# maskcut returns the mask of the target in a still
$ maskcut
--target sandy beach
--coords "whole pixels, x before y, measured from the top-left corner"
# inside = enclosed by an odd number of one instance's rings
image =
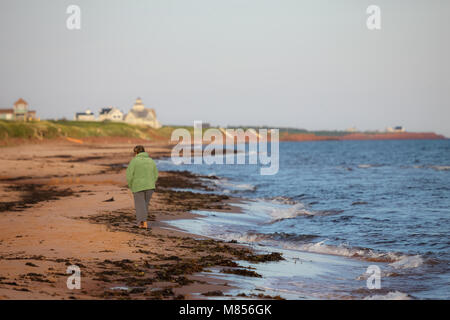
[[[150,207],[151,231],[136,229],[132,196],[126,185],[125,166],[131,159],[133,146],[143,141],[106,138],[99,139],[89,138],[80,143],[61,139],[34,144],[0,148],[0,288],[0,299],[204,299],[210,296],[223,296],[234,285],[208,276],[208,268],[219,267],[225,273],[235,273],[248,276],[260,276],[251,270],[239,267],[235,261],[242,260],[257,262],[281,260],[281,256],[274,254],[256,254],[248,248],[234,243],[226,243],[182,232],[170,227],[163,221],[196,217],[190,211],[204,209],[239,213],[239,208],[232,205],[235,200],[226,195],[202,194],[179,190],[185,188],[207,190],[211,188],[206,181],[217,177],[199,177],[186,172],[160,172],[160,177]],[[81,290],[68,290],[66,268],[71,265],[75,265],[81,268]],[[164,143],[154,144],[144,143],[150,156],[156,159],[170,155],[170,146]],[[262,295],[256,298],[276,298]]]

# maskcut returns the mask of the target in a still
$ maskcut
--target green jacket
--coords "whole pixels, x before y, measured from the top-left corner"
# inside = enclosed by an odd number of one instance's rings
[[[155,189],[155,184],[158,178],[158,171],[154,160],[149,157],[147,152],[140,153],[131,160],[126,171],[126,176],[129,187],[133,193],[145,190]]]

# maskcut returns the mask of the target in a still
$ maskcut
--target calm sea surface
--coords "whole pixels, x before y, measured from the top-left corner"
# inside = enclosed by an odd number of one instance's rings
[[[215,182],[219,192],[248,199],[241,205],[244,214],[231,214],[199,212],[205,216],[194,223],[182,220],[173,222],[175,226],[221,239],[247,243],[263,250],[282,250],[287,258],[287,262],[258,266],[265,280],[252,280],[248,287],[256,286],[288,298],[429,298],[450,299],[450,140],[410,140],[406,141],[366,141],[280,142],[280,166],[278,174],[271,176],[261,176],[257,165],[175,165],[169,160],[158,160],[159,170],[186,170],[205,175],[215,175],[221,178]],[[368,265],[377,265],[381,270],[381,290],[368,290],[366,284]]]

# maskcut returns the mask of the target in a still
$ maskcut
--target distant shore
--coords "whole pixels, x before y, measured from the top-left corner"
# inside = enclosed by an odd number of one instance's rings
[[[184,126],[165,126],[158,129],[119,122],[94,122],[72,121],[39,121],[25,122],[0,120],[0,146],[11,146],[20,144],[52,142],[60,140],[68,140],[72,142],[88,143],[105,141],[105,143],[118,142],[127,143],[131,141],[154,142],[166,144],[170,142],[172,132],[176,129],[181,128],[187,129],[193,135],[194,127]],[[279,137],[280,141],[332,141],[355,140],[387,140],[446,139],[445,136],[431,132],[358,132],[336,131],[310,131],[292,128],[280,128]],[[252,128],[243,126],[242,129],[246,130]]]
[[[396,132],[374,133],[370,133],[356,132],[354,133],[346,133],[338,135],[328,135],[326,134],[320,135],[313,133],[287,133],[280,136],[280,141],[334,141],[357,140],[439,140],[446,139],[446,137],[432,132],[425,133],[417,132]]]

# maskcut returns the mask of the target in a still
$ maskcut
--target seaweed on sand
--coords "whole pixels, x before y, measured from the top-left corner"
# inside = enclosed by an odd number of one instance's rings
[[[172,188],[187,189],[214,190],[209,186],[208,186],[200,180],[200,176],[195,175],[188,171],[166,171],[166,176],[163,176],[158,179],[157,184],[158,188],[163,188],[168,189]],[[212,179],[212,177],[207,177],[201,176],[205,179]]]
[[[0,212],[9,211],[23,211],[24,209],[31,208],[31,206],[40,202],[52,200],[57,200],[62,197],[71,196],[74,192],[70,188],[64,189],[60,189],[53,186],[47,186],[40,184],[19,184],[15,185],[6,186],[6,190],[18,192],[21,192],[21,199],[17,201],[4,202],[0,202]]]
[[[214,291],[211,291],[203,293],[201,294],[204,296],[224,296],[224,293],[222,291],[218,290]]]

